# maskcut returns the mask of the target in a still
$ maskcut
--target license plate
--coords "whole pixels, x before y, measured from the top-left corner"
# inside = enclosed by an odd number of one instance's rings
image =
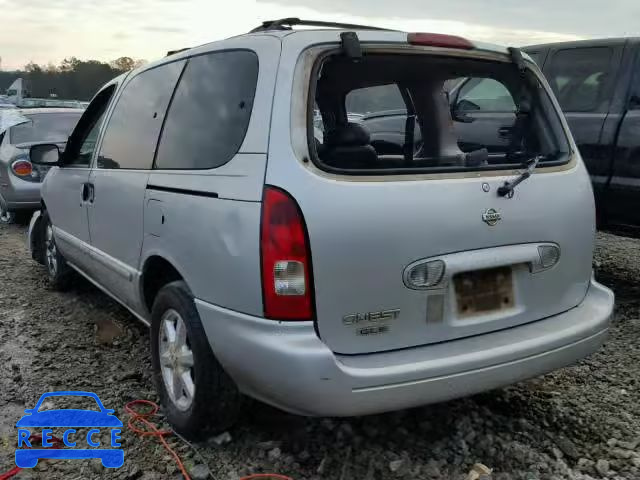
[[[466,317],[488,313],[495,311],[512,308],[514,304],[514,298],[512,278],[512,271],[510,267],[497,268],[460,273],[454,276],[454,283],[457,303],[458,315],[462,317]]]

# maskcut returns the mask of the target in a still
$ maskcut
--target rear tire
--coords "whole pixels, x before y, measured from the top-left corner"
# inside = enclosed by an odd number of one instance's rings
[[[47,269],[49,285],[58,291],[66,290],[69,286],[71,282],[73,273],[71,269],[67,264],[64,258],[57,248],[53,234],[53,228],[48,214],[45,210],[41,224],[42,232],[40,236],[43,243],[40,247],[44,254],[45,265]]]
[[[32,210],[20,210],[16,212],[15,213],[15,222],[21,225],[28,225],[33,215],[34,211]]]
[[[213,354],[205,333],[191,293],[184,281],[175,281],[164,286],[159,292],[153,304],[151,332],[151,351],[155,383],[169,422],[178,433],[190,439],[198,440],[210,434],[223,431],[231,426],[237,421],[241,408],[242,396],[232,380],[226,373]]]

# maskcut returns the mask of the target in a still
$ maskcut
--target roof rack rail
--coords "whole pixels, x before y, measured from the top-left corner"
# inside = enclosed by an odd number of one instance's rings
[[[323,27],[345,29],[368,30],[391,31],[394,30],[378,27],[354,24],[329,22],[312,20],[304,20],[293,17],[274,20],[268,20],[263,22],[261,26],[257,27],[249,32],[252,33],[273,30],[292,30],[292,26],[308,26]]]

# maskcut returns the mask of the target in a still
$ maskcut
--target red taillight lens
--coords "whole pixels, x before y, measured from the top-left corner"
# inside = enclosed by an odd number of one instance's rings
[[[409,44],[437,47],[469,50],[475,48],[472,42],[464,38],[456,36],[432,33],[409,33],[407,40]]]
[[[261,223],[262,282],[264,305],[264,314],[266,318],[282,320],[311,320],[313,315],[311,286],[310,282],[311,274],[310,255],[306,229],[302,215],[295,200],[283,190],[267,185],[264,189]]]
[[[15,174],[22,177],[31,175],[33,170],[32,165],[29,161],[23,160],[19,160],[14,162],[11,166],[12,169]]]

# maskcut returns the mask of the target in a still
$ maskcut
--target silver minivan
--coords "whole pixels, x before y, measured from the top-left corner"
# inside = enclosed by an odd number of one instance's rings
[[[113,80],[96,94],[60,156],[55,145],[32,147],[31,160],[53,166],[42,185],[42,212],[31,220],[30,241],[33,258],[46,265],[51,284],[63,288],[74,270],[116,299],[151,328],[151,350],[158,391],[174,429],[193,438],[228,427],[238,416],[244,394],[298,415],[353,416],[413,407],[499,387],[568,365],[597,350],[606,338],[614,301],[612,292],[593,280],[594,202],[589,177],[549,86],[534,63],[518,50],[476,43],[457,37],[288,19],[266,23],[251,33],[175,53]],[[320,28],[294,30],[292,26],[307,23]]]

